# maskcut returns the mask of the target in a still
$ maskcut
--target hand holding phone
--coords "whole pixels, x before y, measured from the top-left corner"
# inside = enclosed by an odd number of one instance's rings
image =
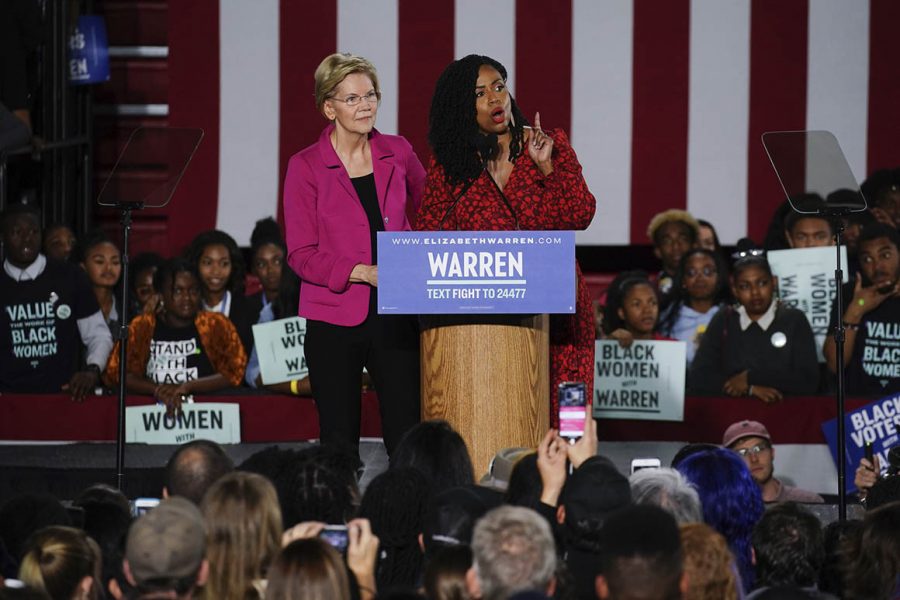
[[[559,435],[572,443],[583,436],[586,416],[588,408],[586,400],[586,387],[584,382],[563,382],[558,385],[558,409]]]
[[[325,525],[320,531],[318,535],[341,554],[346,556],[349,543],[348,529],[348,525]]]

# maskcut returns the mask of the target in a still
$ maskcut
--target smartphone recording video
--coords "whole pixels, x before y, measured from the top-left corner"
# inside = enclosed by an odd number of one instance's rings
[[[326,525],[318,536],[323,539],[340,553],[345,555],[349,542],[347,525]]]
[[[585,382],[565,382],[558,385],[558,409],[559,431],[560,436],[571,441],[581,438],[584,434],[584,424],[587,407]]]

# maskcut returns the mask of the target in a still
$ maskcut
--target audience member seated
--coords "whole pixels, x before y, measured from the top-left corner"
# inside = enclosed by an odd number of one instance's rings
[[[342,589],[340,571],[347,575],[349,570],[349,598],[365,600],[373,600],[377,592],[375,570],[380,541],[373,533],[369,521],[365,519],[353,519],[346,524],[347,532],[346,565],[333,562],[334,555],[325,550],[327,544],[317,537],[323,532],[325,524],[320,522],[303,522],[285,532],[282,538],[283,550],[276,557],[270,570],[265,596],[267,600],[280,599],[297,600],[311,598],[326,600],[335,597],[344,598],[348,596],[314,595],[310,591],[330,586]],[[325,576],[333,581],[330,585],[320,580]],[[310,578],[309,586],[302,585],[306,577]],[[301,578],[300,582],[288,580],[293,577]]]
[[[74,233],[68,225],[61,223],[55,223],[48,226],[44,231],[43,240],[44,238],[43,251],[47,258],[63,262],[68,262],[76,246],[77,241]]]
[[[761,422],[745,420],[731,424],[724,433],[722,446],[735,452],[742,457],[754,479],[760,487],[763,502],[768,503],[798,502],[805,503],[823,503],[824,499],[818,494],[784,484],[773,476],[775,451],[767,428]]]
[[[656,469],[642,469],[637,471],[630,476],[629,481],[632,496],[635,504],[646,504],[658,506],[672,514],[678,524],[699,523],[703,521],[702,507],[697,491],[684,477],[680,472],[673,468],[660,468]]]
[[[164,475],[164,486],[162,490],[162,498],[181,496],[199,505],[208,489],[219,479],[234,470],[234,464],[223,448],[213,441],[205,440],[195,440],[180,446],[172,455],[166,465]]]
[[[470,484],[465,486],[450,488],[437,493],[430,498],[426,506],[420,538],[420,545],[425,557],[426,564],[441,551],[448,548],[471,545],[472,533],[476,522],[490,510],[500,505],[503,499],[497,491],[484,487]]]
[[[699,248],[708,250],[717,253],[721,253],[722,247],[716,230],[712,223],[703,219],[697,219],[698,227],[698,233],[696,245]]]
[[[843,292],[844,305],[839,313],[836,301],[833,306],[829,331],[833,332],[840,314],[845,326],[845,341],[843,361],[845,368],[846,392],[851,395],[870,396],[884,396],[900,392],[900,361],[896,341],[900,335],[900,233],[895,229],[882,224],[874,224],[865,228],[860,236],[858,256],[861,274],[852,282],[845,285]],[[828,368],[834,373],[837,368],[837,356],[833,333],[828,334],[823,349]]]
[[[140,253],[129,262],[129,294],[130,298],[129,321],[141,314],[148,313],[157,313],[161,303],[161,297],[154,291],[153,280],[157,269],[164,261],[160,255],[152,252]]]
[[[900,503],[894,502],[876,510],[867,512],[863,521],[862,530],[859,535],[848,536],[844,550],[842,568],[845,587],[843,599],[848,600],[891,600],[900,596],[900,529]]]
[[[427,477],[433,494],[455,487],[473,484],[475,479],[473,466],[464,440],[445,420],[433,420],[419,423],[403,435],[391,456],[390,468],[409,467],[417,469]]]
[[[648,227],[647,234],[654,246],[654,254],[662,262],[662,269],[658,274],[656,284],[661,294],[665,297],[670,292],[679,263],[682,257],[687,251],[696,246],[699,233],[699,226],[696,220],[687,211],[671,209],[654,215]]]
[[[99,581],[101,589],[107,590],[108,582],[116,579],[121,572],[121,562],[125,539],[132,519],[129,501],[121,491],[105,484],[95,484],[82,492],[73,503],[74,506],[82,509],[83,519],[83,529],[97,544],[101,552],[102,560],[101,577]]]
[[[355,453],[343,452],[331,445],[316,445],[297,451],[281,451],[271,456],[272,468],[277,474],[269,477],[275,482],[282,508],[283,523],[289,528],[301,522],[314,521],[334,525],[344,524],[356,516],[360,502],[357,478],[357,469],[360,463]],[[245,463],[241,469],[251,468]]]
[[[806,509],[796,503],[786,503],[772,508],[764,514],[755,528],[752,536],[756,573],[756,588],[746,599],[755,600],[771,587],[789,586],[801,589],[815,598],[833,598],[829,594],[820,594],[817,586],[819,573],[824,561],[823,536],[818,518]]]
[[[732,292],[740,305],[736,310],[729,306],[719,311],[711,320],[689,371],[688,387],[690,394],[726,394],[730,396],[754,396],[767,403],[777,402],[785,394],[814,394],[817,388],[819,371],[814,337],[806,316],[800,310],[780,305],[774,295],[775,282],[768,261],[762,256],[752,254],[738,259],[732,270],[731,280]]]
[[[203,595],[201,589],[208,580],[209,564],[206,558],[207,535],[204,520],[198,508],[184,498],[175,497],[165,500],[135,521],[129,531],[126,545],[124,567],[126,577],[137,593],[130,597],[136,600],[149,600],[163,598],[171,600],[190,600]]]
[[[866,211],[851,213],[843,217],[844,227],[844,231],[842,237],[842,241],[847,250],[847,264],[846,266],[849,280],[853,281],[859,271],[858,248],[859,250],[859,238],[863,230],[876,222],[875,218],[870,211]]]
[[[224,231],[210,230],[196,236],[185,252],[185,257],[192,265],[199,278],[202,309],[221,314],[230,319],[237,331],[248,355],[253,348],[252,325],[257,322],[261,306],[259,298],[251,298],[244,295],[245,267],[243,257],[234,239]]]
[[[861,188],[869,203],[872,214],[880,223],[896,228],[900,227],[900,168],[893,169],[882,169],[874,171],[863,183]]]
[[[372,531],[380,540],[380,554],[376,570],[377,589],[381,595],[395,589],[414,589],[420,582],[422,574],[423,556],[418,537],[423,531],[425,511],[430,495],[429,481],[425,475],[413,468],[393,468],[373,478],[366,490],[360,506],[359,516],[370,521]]]
[[[607,517],[614,512],[631,504],[632,496],[628,480],[606,457],[594,456],[586,460],[567,478],[560,497],[557,512],[557,521],[562,527],[565,543],[565,563],[574,580],[574,587],[578,598],[593,598],[596,578],[599,574],[600,550],[603,542],[601,530]]]
[[[688,587],[684,595],[684,600],[738,600],[740,587],[733,556],[724,537],[709,526],[703,523],[689,523],[680,525],[680,534],[684,564],[684,569]]]
[[[0,538],[3,542],[10,556],[16,563],[20,563],[25,552],[26,542],[33,533],[43,528],[53,526],[69,526],[73,524],[69,515],[58,499],[49,494],[43,493],[23,493],[10,498],[0,506]]]
[[[900,476],[896,475],[884,477],[876,481],[869,490],[866,500],[866,510],[873,510],[890,503],[900,501]]]
[[[704,521],[724,536],[734,556],[745,592],[753,588],[754,579],[751,552],[751,535],[754,527],[764,511],[760,489],[742,459],[733,452],[722,448],[698,451],[684,459],[677,468],[698,491],[703,509]]]
[[[839,598],[845,598],[843,578],[843,562],[845,558],[843,554],[845,548],[852,543],[853,538],[862,534],[863,522],[859,520],[851,519],[844,521],[836,520],[826,526],[823,533],[825,558],[819,577],[819,588],[822,592],[829,593]]]
[[[19,578],[25,585],[44,592],[53,600],[100,600],[103,595],[100,583],[101,579],[101,553],[97,543],[80,530],[71,527],[51,526],[38,531],[28,540],[19,570]]]
[[[608,294],[604,325],[607,333],[606,338],[618,340],[621,347],[628,347],[636,340],[654,340],[667,339],[656,332],[659,314],[659,298],[656,290],[643,271],[628,271],[621,274],[611,283]]]
[[[466,587],[466,573],[471,568],[473,557],[471,547],[467,545],[445,547],[437,550],[434,556],[426,564],[424,578],[424,589],[427,600],[468,600],[469,596]]]
[[[121,298],[118,286],[122,270],[121,261],[121,254],[117,246],[103,233],[98,231],[86,237],[79,246],[79,261],[81,266],[86,272],[104,319],[114,340],[118,337],[118,331],[120,320]]]
[[[827,218],[816,215],[798,213],[792,210],[785,216],[785,237],[790,248],[828,247],[834,244],[834,236],[831,224]]]
[[[268,600],[285,600],[317,599],[351,600],[349,577],[341,555],[324,540],[316,537],[298,539],[287,545],[275,558],[269,572],[265,595]]]
[[[600,532],[601,545],[599,566],[600,574],[596,580],[596,594],[601,600],[635,598],[643,600],[666,600],[683,597],[687,589],[688,582],[684,572],[679,529],[673,517],[659,507],[647,505],[638,505],[624,508],[608,517]]]
[[[41,252],[40,214],[30,205],[16,204],[7,208],[0,218],[3,247],[6,253],[0,282],[0,392],[39,393],[57,393],[65,389],[79,402],[96,388],[112,347],[112,339],[84,271],[74,265],[46,258]],[[86,350],[83,370],[78,366],[79,338]]]
[[[556,585],[554,574],[557,560],[553,537],[547,521],[532,510],[523,507],[501,506],[489,512],[476,524],[472,540],[473,565],[466,573],[467,590],[472,598],[489,600],[508,598],[517,592],[530,591],[552,595]]]
[[[267,323],[274,320],[297,316],[299,300],[299,279],[292,269],[283,269],[286,247],[281,235],[280,229],[273,219],[267,218],[257,222],[251,237],[251,271],[260,281],[262,289],[255,295],[250,297],[249,301],[254,304],[259,303],[261,308],[254,323]],[[297,380],[267,385],[262,383],[258,352],[254,343],[245,375],[245,381],[252,388],[264,387],[269,390],[285,394],[311,396],[311,389],[308,375]]]
[[[282,519],[276,491],[272,483],[263,477],[253,473],[233,472],[218,479],[205,494],[201,506],[207,529],[207,556],[209,563],[209,577],[204,592],[206,600],[259,600],[265,596],[265,573],[281,547],[282,535]]]
[[[660,318],[659,331],[662,336],[686,342],[687,365],[691,364],[702,337],[713,317],[728,300],[728,278],[727,267],[720,254],[714,251],[698,248],[687,252],[680,261],[670,296],[670,302]]]
[[[785,199],[775,210],[769,223],[763,243],[763,248],[768,251],[787,249],[790,247],[785,235],[785,221],[788,215],[793,212],[790,202]]]
[[[169,411],[177,411],[186,397],[195,393],[208,393],[239,385],[242,381],[247,358],[236,331],[231,322],[221,314],[199,310],[199,283],[191,265],[183,259],[177,258],[165,262],[155,274],[154,287],[162,297],[163,311],[158,317],[154,314],[143,314],[134,319],[129,327],[126,387],[132,393],[152,395],[165,404]],[[113,385],[118,384],[118,343],[110,358],[106,373],[107,380]]]

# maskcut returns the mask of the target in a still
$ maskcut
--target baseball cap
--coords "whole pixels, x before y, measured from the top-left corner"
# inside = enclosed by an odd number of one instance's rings
[[[766,427],[761,422],[747,420],[743,420],[732,424],[727,428],[723,436],[722,446],[727,448],[742,438],[751,436],[763,438],[771,442],[771,437]]]
[[[475,523],[487,512],[503,503],[503,495],[490,488],[470,484],[445,490],[433,497],[426,507],[422,530],[426,552],[440,546],[470,545]]]
[[[205,556],[206,546],[206,528],[200,511],[192,502],[180,497],[174,497],[165,500],[133,523],[128,534],[125,555],[135,581],[138,585],[160,579],[181,579],[197,573]]]
[[[568,477],[561,495],[560,503],[565,505],[567,522],[576,522],[590,520],[604,520],[606,515],[632,503],[631,489],[628,479],[616,469],[612,462],[604,457],[597,456],[587,460]]]

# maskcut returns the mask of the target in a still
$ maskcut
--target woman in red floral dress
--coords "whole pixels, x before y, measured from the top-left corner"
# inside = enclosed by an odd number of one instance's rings
[[[415,225],[420,230],[584,230],[593,218],[596,201],[585,183],[578,160],[564,132],[558,129],[542,131],[538,114],[531,128],[506,88],[506,70],[500,63],[486,56],[470,55],[450,64],[438,79],[430,112],[429,140],[434,156],[429,167],[424,198]],[[556,387],[562,381],[583,381],[592,395],[595,331],[593,313],[587,286],[576,263],[577,283],[576,314],[551,315],[550,338],[550,397],[555,421]]]

